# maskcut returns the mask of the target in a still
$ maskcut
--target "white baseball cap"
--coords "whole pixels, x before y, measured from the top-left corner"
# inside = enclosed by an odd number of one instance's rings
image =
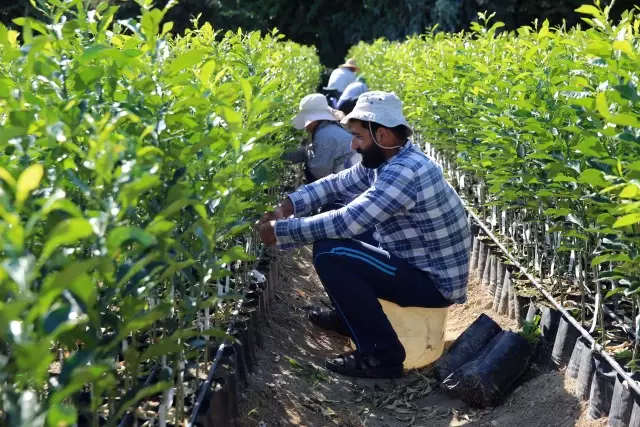
[[[376,123],[386,127],[391,128],[402,125],[408,129],[409,137],[413,132],[403,114],[403,104],[399,97],[393,92],[371,91],[360,95],[354,109],[340,122],[344,127],[348,127],[349,121],[353,119]]]
[[[295,128],[300,130],[303,129],[312,122],[322,120],[335,121],[339,120],[329,106],[325,96],[321,94],[312,94],[304,97],[299,104],[299,108],[300,112],[292,119],[292,123]]]

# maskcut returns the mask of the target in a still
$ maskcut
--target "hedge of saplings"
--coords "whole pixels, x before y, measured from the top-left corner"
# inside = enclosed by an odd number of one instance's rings
[[[89,11],[82,0],[38,2],[48,20],[18,19],[19,33],[0,25],[0,324],[0,424],[14,426],[116,425],[152,396],[163,396],[154,421],[179,425],[190,416],[187,408],[211,362],[208,351],[223,334],[227,314],[218,297],[217,282],[227,276],[238,293],[260,248],[248,237],[251,224],[286,178],[278,153],[295,139],[286,123],[296,111],[299,99],[317,87],[320,67],[315,49],[283,41],[278,33],[232,32],[221,34],[195,20],[186,35],[173,37],[171,23],[160,24],[167,9],[157,9],[145,0],[138,20],[114,21],[116,8],[103,3]]]

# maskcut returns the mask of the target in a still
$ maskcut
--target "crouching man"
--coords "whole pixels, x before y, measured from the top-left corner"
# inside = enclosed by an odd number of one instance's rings
[[[353,111],[341,122],[352,134],[352,146],[362,157],[361,162],[350,168],[302,187],[290,195],[272,212],[266,213],[256,225],[263,243],[285,249],[313,242],[313,260],[315,268],[333,304],[333,310],[311,310],[308,318],[318,326],[350,336],[358,349],[326,360],[326,367],[335,372],[355,377],[392,378],[402,376],[405,351],[377,299],[385,299],[401,306],[442,307],[466,301],[470,242],[470,230],[462,202],[437,165],[409,140],[412,132],[403,115],[401,100],[394,93],[368,92],[361,95]],[[308,217],[302,217],[339,198],[345,194],[360,194],[343,208]],[[375,227],[374,241],[357,240],[360,234]]]

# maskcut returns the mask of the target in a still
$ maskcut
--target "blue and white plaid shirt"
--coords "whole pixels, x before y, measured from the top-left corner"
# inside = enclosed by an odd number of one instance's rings
[[[366,169],[360,163],[337,174],[331,175],[304,187],[289,195],[296,216],[306,215],[346,193],[361,194],[344,208],[305,218],[295,218],[277,221],[275,231],[278,247],[284,249],[325,239],[338,238],[351,238],[375,225],[376,230],[374,236],[384,250],[406,260],[412,265],[430,274],[442,295],[453,303],[462,303],[466,301],[471,235],[466,213],[460,198],[444,177],[440,168],[414,144],[408,142],[399,152],[377,169]]]

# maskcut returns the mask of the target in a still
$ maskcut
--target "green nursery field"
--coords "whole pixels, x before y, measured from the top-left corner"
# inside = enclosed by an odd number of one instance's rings
[[[278,159],[283,149],[298,144],[289,123],[302,96],[316,91],[322,69],[315,49],[287,41],[277,32],[219,32],[195,18],[186,34],[174,35],[164,13],[145,0],[139,19],[115,20],[116,7],[103,3],[89,10],[83,0],[50,0],[42,6],[47,22],[18,18],[19,33],[0,24],[0,390],[0,425],[17,426],[122,426],[128,412],[157,425],[186,425],[218,345],[225,339],[233,304],[253,282],[256,265],[268,258],[250,226],[293,182],[293,171]],[[541,21],[515,31],[501,31],[502,25],[483,13],[468,33],[430,32],[400,42],[379,41],[351,48],[371,88],[398,92],[426,150],[439,159],[456,188],[517,257],[605,347],[613,348],[629,370],[637,370],[638,345],[624,329],[640,332],[640,8],[626,12],[619,23],[608,18],[608,9],[598,3],[579,8],[585,19],[582,28],[555,28]],[[530,292],[523,280],[520,292]]]

